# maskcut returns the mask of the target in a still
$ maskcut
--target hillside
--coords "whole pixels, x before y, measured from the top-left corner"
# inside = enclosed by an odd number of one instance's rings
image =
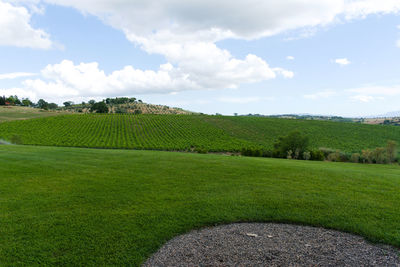
[[[168,240],[189,230],[211,225],[246,221],[255,222],[272,221],[297,223],[337,229],[361,235],[373,241],[382,242],[400,247],[399,223],[400,217],[400,170],[398,166],[336,163],[287,160],[149,151],[111,150],[21,146],[0,146],[0,174],[0,195],[0,261],[2,266],[138,266]]]
[[[2,122],[16,120],[22,120],[36,118],[46,117],[58,115],[67,114],[66,112],[62,111],[48,111],[40,109],[30,107],[12,106],[0,106],[0,123]]]
[[[165,105],[158,105],[140,102],[135,100],[130,102],[126,101],[126,103],[107,103],[107,108],[108,106],[109,112],[107,113],[120,114],[180,114],[178,115],[185,114],[194,114],[194,112],[188,111],[181,108],[174,107],[170,107]],[[66,107],[59,108],[58,110],[71,113],[90,113],[90,109],[91,105],[87,103],[80,104],[76,104]],[[123,99],[121,98],[115,98],[118,99]]]
[[[102,148],[119,148],[187,151],[200,149],[217,152],[222,151],[239,151],[243,148],[254,147],[270,149],[277,138],[294,130],[298,130],[308,135],[314,148],[325,147],[342,150],[348,152],[353,152],[385,145],[388,140],[394,140],[400,143],[400,127],[381,125],[375,125],[322,121],[298,120],[270,118],[213,116],[199,115],[157,115],[145,114],[141,115],[113,114],[104,115],[100,114],[83,114],[79,115],[67,115],[22,121],[15,121],[0,124],[0,139],[10,140],[15,135],[23,144],[38,145],[85,147]]]

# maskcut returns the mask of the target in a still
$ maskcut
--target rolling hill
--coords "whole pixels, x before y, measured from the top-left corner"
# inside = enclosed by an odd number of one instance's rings
[[[116,114],[76,114],[20,121],[13,121],[0,124],[0,139],[10,140],[13,136],[17,136],[21,143],[32,145],[62,146],[102,148],[119,148],[188,151],[198,149],[216,152],[229,151],[239,151],[243,148],[253,147],[267,149],[272,149],[273,143],[277,138],[294,130],[298,130],[308,135],[314,148],[325,147],[350,152],[357,152],[363,149],[384,146],[388,140],[394,140],[400,143],[400,127],[381,125],[371,125],[351,123],[255,117],[238,117],[195,115],[160,115],[144,114],[140,115]]]

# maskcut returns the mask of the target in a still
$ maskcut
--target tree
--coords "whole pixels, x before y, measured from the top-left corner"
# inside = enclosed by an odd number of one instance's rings
[[[287,136],[279,137],[277,141],[275,142],[274,147],[274,155],[278,157],[284,158],[288,156],[288,151],[292,151],[293,154],[295,152],[294,158],[298,158],[302,157],[304,152],[308,151],[309,143],[309,138],[298,131],[290,132]]]
[[[374,160],[377,164],[381,164],[385,163],[386,159],[386,149],[382,147],[378,147],[372,152]]]
[[[90,112],[103,113],[108,113],[109,110],[105,102],[103,101],[101,102],[95,103],[91,106],[90,111]]]
[[[0,105],[5,105],[6,100],[5,96],[3,96],[1,97],[0,95]]]
[[[48,105],[48,104],[45,100],[41,99],[37,102],[37,106],[41,109],[43,109],[47,110],[49,108]]]
[[[386,151],[387,157],[387,159],[389,163],[393,163],[395,161],[397,154],[397,142],[390,140],[387,143]]]
[[[48,106],[49,109],[57,109],[58,107],[59,106],[55,103],[49,103]]]
[[[90,100],[87,102],[91,105],[93,105],[97,102],[94,100]]]
[[[62,104],[67,108],[68,107],[69,107],[74,104],[72,101],[67,101]]]
[[[6,100],[6,102],[8,102],[12,105],[20,105],[21,103],[21,102],[18,97],[19,96],[14,95],[16,96],[9,96]]]
[[[33,103],[27,98],[22,100],[22,105],[25,106],[32,106]]]

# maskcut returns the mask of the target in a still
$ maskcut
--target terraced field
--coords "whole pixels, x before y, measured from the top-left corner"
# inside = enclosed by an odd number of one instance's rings
[[[80,115],[66,115],[22,121],[0,123],[0,139],[11,140],[14,135],[24,144],[53,146],[107,148],[147,149],[160,150],[188,150],[199,149],[217,152],[222,151],[239,151],[243,148],[253,147],[271,149],[275,140],[280,136],[285,135],[291,131],[298,130],[310,136],[311,143],[314,148],[325,147],[342,150],[348,152],[355,152],[363,149],[384,146],[388,140],[394,140],[400,143],[400,127],[323,121],[297,120],[269,118],[213,116],[199,115],[156,115],[146,114],[142,115],[96,114],[84,114]]]

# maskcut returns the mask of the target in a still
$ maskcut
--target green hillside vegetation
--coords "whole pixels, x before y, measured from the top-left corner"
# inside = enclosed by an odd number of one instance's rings
[[[170,107],[165,105],[157,105],[153,104],[145,103],[135,98],[119,97],[114,98],[108,98],[103,100],[97,103],[104,102],[109,110],[105,113],[122,114],[194,114],[194,112],[188,111],[181,108],[174,107]],[[89,113],[93,112],[92,107],[95,102],[96,101],[92,100],[87,103],[83,102],[80,104],[74,104],[70,101],[64,102],[64,107],[59,107],[58,110],[67,111],[73,113]]]
[[[296,129],[310,137],[310,145],[314,148],[325,147],[350,152],[359,152],[364,149],[385,146],[388,140],[393,140],[400,143],[400,128],[395,126],[358,124],[323,121],[299,120],[269,118],[247,117],[208,116],[204,115],[165,115],[91,114],[82,114],[80,115],[67,115],[30,120],[9,122],[0,124],[0,139],[11,140],[16,135],[22,144],[37,145],[64,146],[102,148],[120,148],[189,151],[200,150],[215,152],[229,151],[234,152],[250,147],[266,149],[273,149],[273,144],[280,136],[285,135]]]
[[[195,228],[233,222],[288,222],[327,227],[359,234],[374,242],[382,242],[400,247],[400,168],[394,165],[369,165],[305,161],[150,151],[112,150],[26,146],[0,146],[0,261],[2,266],[36,265],[89,266],[115,265],[120,266],[138,266],[169,239]]]
[[[58,111],[48,111],[30,107],[14,106],[0,106],[0,123],[2,122],[16,120],[22,120],[36,118],[46,117],[64,114],[66,114],[66,112]]]

